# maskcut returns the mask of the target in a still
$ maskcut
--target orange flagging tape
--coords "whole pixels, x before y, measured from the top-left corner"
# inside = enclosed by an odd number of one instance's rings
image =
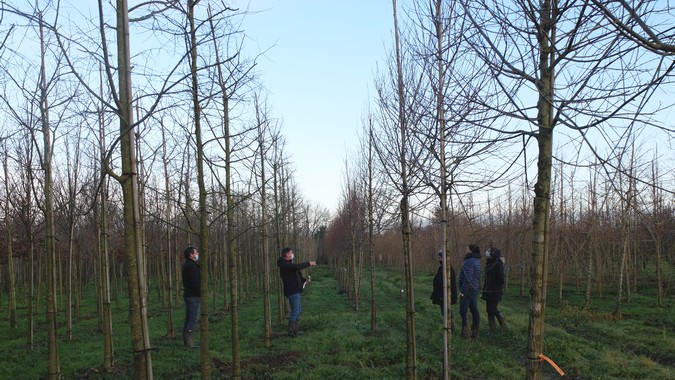
[[[564,376],[565,374],[563,370],[554,362],[548,357],[542,354],[540,354],[539,357],[541,361],[545,361],[549,363],[559,374],[560,376]]]

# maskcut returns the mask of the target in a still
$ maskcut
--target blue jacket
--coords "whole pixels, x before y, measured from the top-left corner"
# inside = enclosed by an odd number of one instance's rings
[[[462,294],[467,295],[470,289],[474,289],[474,294],[477,294],[480,288],[481,267],[480,254],[474,255],[469,254],[465,258],[459,274],[459,289]]]

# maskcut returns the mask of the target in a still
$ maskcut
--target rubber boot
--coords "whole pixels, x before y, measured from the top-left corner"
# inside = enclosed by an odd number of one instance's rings
[[[495,334],[496,332],[496,317],[493,315],[488,315],[488,319],[489,325],[490,334]]]
[[[297,320],[295,321],[293,321],[293,329],[295,336],[301,335],[299,323],[301,321]]]
[[[473,339],[477,338],[479,329],[478,325],[472,325],[471,332],[471,339]]]
[[[190,348],[198,348],[201,347],[197,344],[195,344],[195,330],[193,329],[186,329],[185,333],[186,339],[186,346]]]
[[[296,337],[295,326],[295,321],[290,321],[289,319],[288,330],[288,337],[292,338]]]
[[[465,339],[469,339],[470,335],[469,329],[467,325],[463,323],[460,336]]]
[[[505,329],[507,328],[507,324],[505,318],[500,314],[496,316],[499,322],[501,328]]]

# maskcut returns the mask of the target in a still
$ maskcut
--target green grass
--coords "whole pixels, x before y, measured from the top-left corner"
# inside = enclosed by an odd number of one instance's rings
[[[312,268],[312,282],[303,296],[302,336],[292,339],[285,336],[286,323],[278,323],[275,295],[272,297],[274,338],[272,349],[263,348],[262,296],[240,306],[240,345],[244,379],[404,379],[406,354],[405,301],[401,294],[402,276],[398,271],[383,269],[378,272],[378,331],[370,332],[369,284],[364,283],[359,311],[355,311],[326,268]],[[610,315],[615,301],[612,295],[594,298],[592,310],[580,310],[583,300],[573,294],[565,296],[565,303],[549,302],[546,311],[545,353],[567,373],[566,377],[581,379],[675,379],[675,347],[673,305],[660,309],[654,306],[654,294],[634,294],[630,303],[623,303],[624,318],[614,322]],[[458,379],[521,379],[525,377],[528,315],[528,297],[517,297],[515,289],[506,295],[499,307],[509,322],[509,328],[494,335],[488,335],[484,304],[480,304],[482,321],[480,337],[473,341],[465,341],[456,336],[452,337],[452,377]],[[102,373],[102,337],[97,325],[93,292],[84,304],[76,322],[73,341],[66,341],[65,326],[60,325],[59,351],[63,379],[132,379],[133,371],[126,305],[122,301],[114,307],[115,371],[111,373]],[[6,295],[4,307],[0,324],[0,349],[3,354],[0,379],[41,379],[46,375],[47,347],[43,308],[37,320],[35,349],[26,349],[26,308],[21,309],[18,329],[10,329],[6,311]],[[429,301],[433,273],[418,275],[415,280],[415,294],[418,379],[438,379],[442,370],[442,329],[439,309]],[[181,337],[166,338],[167,313],[161,312],[154,294],[149,311],[152,344],[156,348],[152,356],[155,379],[199,379],[200,351],[183,348]],[[210,316],[212,373],[214,379],[231,378],[231,344],[229,315],[218,314]],[[181,304],[174,312],[175,332],[179,335],[183,312]],[[552,367],[544,364],[544,378],[551,379],[559,377]],[[458,308],[454,306],[455,322],[459,328]]]

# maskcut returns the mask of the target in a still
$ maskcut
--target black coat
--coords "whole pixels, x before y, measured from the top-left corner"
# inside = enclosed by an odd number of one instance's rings
[[[443,269],[442,265],[440,265],[434,277],[433,284],[433,291],[430,297],[433,304],[440,305],[443,303]],[[456,276],[455,271],[452,265],[450,265],[450,279],[451,283],[450,287],[451,295],[451,304],[457,304],[457,295]]]
[[[184,290],[184,297],[200,297],[201,269],[199,264],[191,259],[187,259],[183,265],[181,271]]]
[[[504,276],[504,267],[500,257],[492,257],[486,261],[483,292],[482,298],[485,300],[501,300],[503,293],[504,285],[505,281]]]
[[[291,261],[280,257],[277,262],[280,272],[281,279],[283,284],[284,294],[287,297],[296,293],[302,293],[304,284],[306,280],[299,271],[310,266],[309,262],[306,262],[295,264]]]

